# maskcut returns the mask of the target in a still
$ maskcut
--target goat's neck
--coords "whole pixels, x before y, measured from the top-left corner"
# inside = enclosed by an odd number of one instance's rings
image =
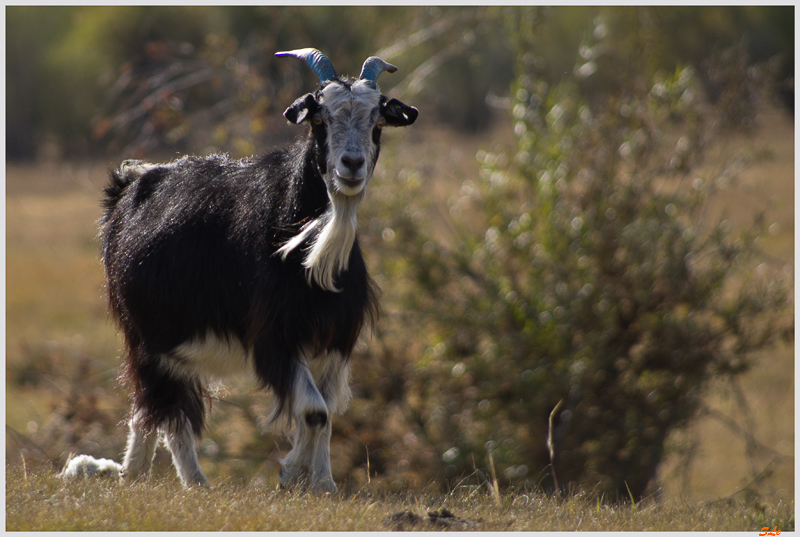
[[[337,292],[341,290],[335,287],[335,278],[339,273],[348,269],[350,254],[356,237],[357,221],[357,210],[363,198],[364,191],[352,198],[339,193],[329,193],[330,203],[323,214],[304,225],[298,234],[281,247],[277,252],[285,260],[289,253],[308,241],[308,245],[303,263],[309,285],[315,283],[325,290]]]

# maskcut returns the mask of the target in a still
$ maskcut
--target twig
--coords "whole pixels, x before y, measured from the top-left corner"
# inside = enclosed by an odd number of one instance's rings
[[[371,481],[370,474],[370,464],[368,447],[369,446],[365,445],[366,453],[366,459],[367,479],[367,484],[369,485]]]
[[[24,453],[20,452],[22,462],[24,479],[26,487],[28,486],[28,479],[26,463],[24,455]]]
[[[478,26],[471,32],[465,32],[462,37],[446,48],[433,55],[420,65],[401,82],[391,90],[390,94],[408,98],[416,95],[422,91],[425,80],[441,66],[454,56],[463,52],[469,48],[475,41],[476,36],[485,32],[485,28]]]
[[[547,443],[550,459],[551,474],[554,482],[556,496],[561,495],[556,473],[555,456],[556,455],[555,451],[554,428],[553,424],[555,415],[560,408],[563,402],[562,398],[552,410],[549,417],[549,421]]]
[[[754,451],[759,451],[769,453],[774,457],[783,460],[790,458],[769,446],[765,445],[757,440],[753,432],[745,429],[736,423],[734,419],[717,410],[705,407],[701,409],[704,414],[716,420],[738,436],[744,439],[750,450]]]
[[[187,75],[156,88],[137,105],[130,109],[120,114],[113,119],[112,123],[115,128],[121,128],[128,125],[140,117],[144,115],[168,95],[191,87],[207,81],[213,77],[213,69],[207,68]]]
[[[502,505],[498,483],[494,464],[492,456],[491,451],[488,452],[489,460],[492,479],[492,485],[491,489],[494,500],[497,505],[500,506]]]
[[[26,445],[35,449],[40,452],[44,455],[46,459],[50,460],[52,458],[45,449],[44,449],[31,440],[25,435],[17,431],[8,425],[6,425],[7,434],[9,433],[20,443]]]
[[[440,19],[428,26],[419,30],[407,37],[401,39],[377,52],[376,55],[389,61],[416,46],[442,34],[450,30],[456,23],[463,24],[468,18],[472,17],[472,12],[465,10],[460,12],[457,16],[452,16]]]
[[[637,509],[637,504],[627,482],[628,481],[624,481],[627,491],[633,507],[636,512]]]

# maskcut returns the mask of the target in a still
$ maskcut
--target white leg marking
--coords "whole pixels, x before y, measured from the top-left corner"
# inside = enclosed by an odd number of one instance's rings
[[[292,410],[296,427],[292,451],[281,461],[282,467],[279,476],[280,486],[289,487],[305,483],[314,491],[333,492],[337,490],[332,478],[329,458],[330,418],[328,409],[324,399],[315,385],[311,372],[304,363],[299,367],[293,390],[293,406]]]
[[[316,432],[310,467],[311,480],[311,489],[317,492],[336,492],[337,488],[332,476],[330,461],[330,441],[332,424],[329,418],[323,429],[314,432]]]
[[[162,428],[165,442],[172,455],[175,467],[183,485],[188,488],[194,485],[209,485],[200,467],[195,447],[195,438],[188,420],[183,417],[181,419],[168,422]]]
[[[326,403],[327,407],[332,414],[341,414],[345,411],[352,396],[349,383],[350,377],[350,370],[349,361],[345,361],[338,353],[323,356],[311,362],[311,371],[315,382]]]
[[[158,437],[157,433],[153,432],[146,434],[138,425],[139,418],[136,414],[129,422],[129,432],[123,465],[122,475],[123,481],[133,481],[145,475],[150,471],[157,443]]]

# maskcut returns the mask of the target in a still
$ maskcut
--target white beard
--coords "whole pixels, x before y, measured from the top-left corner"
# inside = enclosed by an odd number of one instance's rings
[[[330,207],[319,217],[305,224],[297,235],[288,241],[276,252],[284,261],[289,254],[310,238],[303,265],[306,270],[306,275],[309,286],[314,282],[325,290],[335,292],[342,291],[333,284],[337,275],[348,268],[350,254],[356,237],[357,221],[357,210],[363,197],[363,190],[361,195],[351,197],[336,193],[332,194]]]

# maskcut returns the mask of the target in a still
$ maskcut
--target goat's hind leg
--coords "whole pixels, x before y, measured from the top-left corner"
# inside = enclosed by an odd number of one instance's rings
[[[182,484],[186,487],[197,485],[203,486],[208,485],[208,481],[201,469],[198,459],[196,448],[196,440],[203,430],[205,418],[205,408],[203,402],[203,389],[202,382],[195,378],[186,378],[182,379],[170,378],[165,384],[172,392],[170,399],[169,412],[160,427],[165,443],[172,455],[172,459]]]
[[[123,464],[122,477],[125,482],[133,481],[149,473],[152,463],[158,439],[158,434],[154,431],[147,431],[142,426],[142,414],[139,412],[134,413],[129,422],[129,434]]]
[[[182,484],[186,487],[196,485],[207,486],[208,482],[200,467],[195,446],[195,436],[188,419],[183,414],[168,421],[162,426],[162,430],[165,442],[172,455],[173,461]]]
[[[195,449],[195,439],[202,431],[205,418],[202,381],[189,375],[177,375],[164,365],[174,357],[167,354],[144,359],[132,360],[128,370],[134,382],[134,410],[123,472],[126,477],[134,477],[149,471],[160,432],[172,456],[178,475],[184,486],[204,485],[208,483],[200,467]]]

